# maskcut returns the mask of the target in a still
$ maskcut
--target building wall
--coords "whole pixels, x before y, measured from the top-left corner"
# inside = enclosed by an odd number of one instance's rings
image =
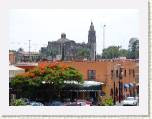
[[[29,52],[25,52],[23,51],[21,52],[17,51],[16,54],[16,58],[17,62],[30,62],[28,61],[32,62],[36,62],[40,60],[40,56],[38,52],[30,52],[30,59],[29,56]]]
[[[16,62],[16,58],[15,53],[11,52],[9,52],[9,63],[11,64],[15,64]]]
[[[110,60],[105,60],[101,61],[67,61],[59,62],[59,64],[63,64],[74,67],[82,73],[83,77],[84,80],[88,80],[88,70],[95,70],[96,72],[96,76],[95,81],[99,81],[104,83],[103,87],[102,89],[104,93],[105,91],[106,96],[114,96],[111,94],[111,90],[115,91],[114,90],[114,79],[115,81],[115,88],[119,89],[119,81],[122,83],[122,93],[123,97],[125,95],[123,94],[130,95],[130,92],[128,92],[131,90],[132,94],[133,92],[133,88],[129,89],[128,87],[127,91],[125,90],[124,85],[124,84],[128,84],[130,83],[135,84],[135,75],[133,75],[133,71],[135,74],[136,65],[137,63],[135,61],[131,60],[114,60],[116,61]],[[122,68],[123,75],[122,79],[119,80],[119,78],[120,77],[115,77],[112,72],[113,69],[114,71],[114,66],[118,65],[119,64],[120,64]],[[124,75],[125,69],[126,71],[126,75]],[[41,62],[39,64],[43,63],[45,62]],[[119,66],[118,69],[119,71]],[[53,63],[52,61],[51,63]]]

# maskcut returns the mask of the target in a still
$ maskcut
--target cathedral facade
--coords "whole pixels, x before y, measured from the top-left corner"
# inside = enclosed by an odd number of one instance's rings
[[[61,38],[56,41],[49,41],[47,47],[41,47],[40,54],[40,55],[42,59],[54,60],[96,60],[96,32],[93,25],[92,21],[88,32],[88,43],[77,43],[73,40],[71,40],[67,38],[65,33],[63,33],[61,34]]]

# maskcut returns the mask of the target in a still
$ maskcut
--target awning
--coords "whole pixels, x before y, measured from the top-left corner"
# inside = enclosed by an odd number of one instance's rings
[[[125,83],[124,86],[124,88],[129,88],[129,85]]]
[[[129,83],[129,87],[131,88],[134,87],[133,83]]]
[[[80,91],[100,91],[101,90],[101,86],[103,83],[102,82],[92,81],[84,81],[82,84],[75,81],[65,81],[65,83],[64,81],[65,85],[62,90],[71,90],[75,91],[73,90]]]
[[[17,74],[24,73],[26,71],[24,69],[16,67],[13,65],[9,65],[9,78],[12,78],[16,76]]]

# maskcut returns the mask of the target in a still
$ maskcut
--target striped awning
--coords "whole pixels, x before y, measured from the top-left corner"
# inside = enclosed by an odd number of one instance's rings
[[[129,83],[129,87],[131,88],[135,86],[134,85],[133,83]]]
[[[129,88],[129,86],[126,82],[124,85],[124,88]]]

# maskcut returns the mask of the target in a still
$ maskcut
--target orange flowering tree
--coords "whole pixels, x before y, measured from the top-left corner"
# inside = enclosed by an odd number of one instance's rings
[[[27,72],[17,75],[10,81],[10,85],[13,89],[17,90],[18,95],[19,95],[22,97],[29,97],[33,96],[39,93],[40,95],[40,91],[39,90],[43,89],[44,93],[45,92],[51,93],[48,91],[52,91],[63,89],[61,88],[65,86],[65,82],[68,81],[78,81],[76,82],[81,83],[83,82],[81,73],[79,73],[79,71],[72,67],[64,65],[59,65],[58,63],[50,64],[45,63],[40,65],[34,69],[28,72]],[[37,93],[36,92],[37,90]]]

